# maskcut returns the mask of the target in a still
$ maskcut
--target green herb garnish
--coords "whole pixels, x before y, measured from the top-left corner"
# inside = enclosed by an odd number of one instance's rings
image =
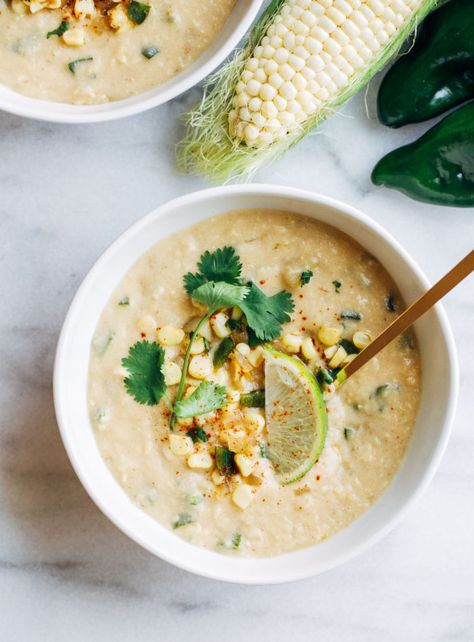
[[[290,314],[294,309],[294,304],[290,293],[283,290],[272,296],[268,296],[252,282],[248,282],[250,290],[248,294],[242,302],[238,304],[246,316],[247,324],[255,334],[258,339],[266,341],[271,341],[280,336],[282,324],[291,320]]]
[[[189,273],[184,276],[184,286],[187,293],[192,296],[194,291],[200,286],[210,281],[220,282],[221,281],[234,285],[239,285],[241,281],[240,277],[242,266],[240,259],[236,254],[234,247],[225,246],[224,248],[220,248],[213,252],[205,251],[201,257],[197,265],[199,272],[195,273]]]
[[[207,442],[208,440],[207,434],[205,432],[202,428],[194,428],[187,431],[187,435],[192,439],[193,443],[196,443],[200,441],[203,442]]]
[[[137,25],[141,25],[145,20],[150,12],[151,6],[137,1],[138,0],[132,0],[128,6],[127,13],[129,19]]]
[[[234,459],[235,453],[224,447],[216,446],[215,449],[215,460],[216,466],[220,474],[228,477],[233,475],[237,472],[235,463]]]
[[[159,48],[158,48],[154,46],[147,46],[149,47],[144,47],[141,52],[143,56],[147,59],[151,59],[155,56],[160,52]]]
[[[191,515],[187,513],[183,513],[179,514],[177,519],[174,521],[172,525],[173,529],[177,529],[183,527],[183,526],[191,524],[193,520],[192,519]]]
[[[375,396],[380,397],[386,396],[391,392],[398,392],[401,386],[397,383],[388,383],[379,386],[375,389],[374,394]]]
[[[255,390],[248,393],[244,393],[240,395],[240,405],[246,407],[256,407],[261,408],[265,407],[265,390]]]
[[[260,442],[259,444],[259,448],[260,454],[262,458],[268,458],[269,457],[268,450],[267,446],[265,442]]]
[[[134,344],[129,350],[128,356],[122,359],[122,366],[127,369],[129,375],[124,380],[124,384],[127,391],[138,403],[152,406],[158,404],[166,391],[166,385],[163,370],[165,355],[163,348],[156,343],[152,343],[145,340]]]
[[[224,407],[227,403],[226,388],[210,381],[203,381],[190,396],[175,402],[173,409],[176,417],[181,418],[186,418],[193,417],[208,413],[214,410]]]
[[[358,354],[361,350],[355,346],[353,342],[348,339],[342,339],[339,341],[339,345],[343,347],[347,353],[348,354]]]
[[[78,67],[81,63],[88,62],[93,60],[93,57],[84,57],[71,62],[67,65],[70,72],[74,74],[76,73]]]
[[[341,282],[337,280],[333,280],[332,283],[334,286],[336,294],[340,292],[340,288],[342,287],[342,283]]]
[[[301,273],[300,278],[300,286],[302,287],[310,282],[310,281],[314,274],[312,270],[306,270]]]
[[[344,427],[344,438],[348,441],[351,439],[354,433],[354,430],[355,429],[346,427],[345,429]]]
[[[130,304],[130,300],[128,296],[124,296],[123,298],[118,301],[118,305],[121,306],[127,306]]]
[[[230,337],[225,337],[219,344],[214,355],[213,360],[213,364],[215,368],[220,368],[227,360],[235,345],[233,339]]]
[[[358,321],[362,320],[362,314],[356,311],[352,310],[343,310],[340,315],[342,319]]]
[[[241,546],[242,540],[242,535],[239,533],[234,533],[232,537],[231,544],[232,549],[235,550],[239,550]]]
[[[56,36],[61,37],[65,32],[69,30],[70,26],[69,22],[65,21],[62,21],[59,26],[55,29],[47,33],[46,39],[47,38],[48,39],[53,36]]]
[[[242,327],[242,320],[240,319],[233,319],[231,318],[226,321],[226,326],[232,331],[239,329]]]

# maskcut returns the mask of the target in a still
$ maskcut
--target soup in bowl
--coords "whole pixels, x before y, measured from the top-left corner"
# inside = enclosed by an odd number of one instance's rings
[[[69,453],[87,489],[116,523],[157,554],[197,572],[235,581],[280,581],[315,573],[339,562],[385,531],[431,475],[445,442],[455,394],[455,369],[449,332],[439,309],[431,311],[412,332],[399,338],[339,388],[335,384],[337,373],[425,287],[425,282],[393,240],[366,217],[328,199],[286,189],[255,186],[212,190],[171,203],[138,224],[113,246],[89,276],[72,307],[59,345],[55,384],[58,417]],[[440,361],[430,360],[425,333],[440,346],[447,387],[434,391]],[[81,343],[80,363],[74,362],[76,383],[73,394],[68,377]],[[76,316],[87,309],[86,324]],[[79,422],[86,436],[77,432]]]

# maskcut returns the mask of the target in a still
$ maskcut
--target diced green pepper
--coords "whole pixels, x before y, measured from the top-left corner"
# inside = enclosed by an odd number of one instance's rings
[[[234,347],[234,340],[230,337],[225,337],[220,343],[217,348],[213,358],[213,364],[215,368],[220,368],[227,360]]]
[[[233,475],[237,472],[235,463],[234,459],[235,453],[224,447],[216,446],[215,451],[215,460],[216,466],[220,474],[228,477]]]
[[[254,407],[261,408],[265,407],[265,390],[255,390],[248,393],[244,393],[240,395],[240,405],[247,407]]]

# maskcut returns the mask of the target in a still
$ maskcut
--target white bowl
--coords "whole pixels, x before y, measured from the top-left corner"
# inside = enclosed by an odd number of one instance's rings
[[[130,537],[154,554],[175,565],[204,576],[240,583],[277,583],[311,576],[336,566],[363,550],[386,534],[402,517],[431,480],[447,443],[457,397],[458,371],[453,338],[443,309],[438,304],[415,325],[422,358],[423,379],[421,404],[411,444],[399,470],[385,495],[366,513],[348,527],[323,543],[294,552],[269,558],[250,559],[227,556],[189,544],[161,525],[132,503],[110,472],[100,454],[88,416],[87,397],[88,364],[91,340],[102,311],[112,292],[135,261],[157,242],[171,234],[209,216],[240,208],[277,208],[307,215],[332,225],[353,237],[378,259],[395,278],[405,300],[411,302],[429,287],[428,280],[399,244],[382,228],[367,216],[347,205],[327,197],[289,188],[263,185],[218,187],[191,194],[165,204],[135,224],[109,248],[94,266],[79,289],[66,318],[57,349],[54,377],[54,392],[56,412],[63,440],[72,463],[86,490],[105,514]]]
[[[169,101],[198,83],[215,69],[234,49],[250,27],[258,12],[263,0],[238,0],[224,27],[210,47],[190,66],[164,84],[147,91],[125,99],[96,105],[75,105],[41,100],[27,97],[0,84],[0,109],[17,115],[40,120],[62,123],[86,123],[108,121],[136,114]]]

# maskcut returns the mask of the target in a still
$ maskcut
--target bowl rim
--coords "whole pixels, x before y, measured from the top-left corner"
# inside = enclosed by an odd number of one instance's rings
[[[142,228],[174,209],[223,196],[248,195],[302,199],[312,204],[335,208],[364,224],[392,246],[401,259],[425,288],[430,287],[430,282],[414,260],[397,240],[376,221],[352,206],[331,197],[301,189],[267,184],[251,184],[214,187],[189,193],[167,201],[128,227],[101,255],[89,270],[75,294],[65,318],[59,337],[54,362],[53,385],[54,406],[61,437],[73,468],[90,497],[105,515],[124,533],[155,556],[184,570],[201,576],[231,583],[257,585],[286,583],[311,577],[341,565],[363,552],[380,540],[399,524],[419,499],[431,481],[440,463],[450,437],[459,393],[459,365],[453,334],[443,306],[439,302],[433,309],[446,344],[447,356],[447,379],[450,391],[440,435],[418,482],[411,491],[408,498],[395,509],[387,520],[362,542],[337,555],[330,562],[319,564],[318,570],[309,567],[298,573],[281,573],[270,578],[263,574],[253,574],[245,578],[235,578],[212,569],[205,569],[183,561],[169,551],[157,550],[122,517],[112,511],[83,470],[82,465],[73,448],[63,410],[63,371],[66,362],[65,346],[70,337],[72,323],[83,297],[96,275],[120,247],[127,244]]]
[[[196,85],[217,68],[232,52],[251,27],[262,5],[265,0],[247,0],[247,5],[227,38],[218,47],[219,34],[206,50],[188,67],[162,85],[155,86],[148,90],[123,99],[90,105],[77,105],[33,98],[22,94],[0,83],[0,110],[18,116],[40,121],[65,124],[84,124],[111,121],[135,115],[163,104],[179,96]],[[231,19],[232,13],[240,10],[237,2],[227,20]]]

